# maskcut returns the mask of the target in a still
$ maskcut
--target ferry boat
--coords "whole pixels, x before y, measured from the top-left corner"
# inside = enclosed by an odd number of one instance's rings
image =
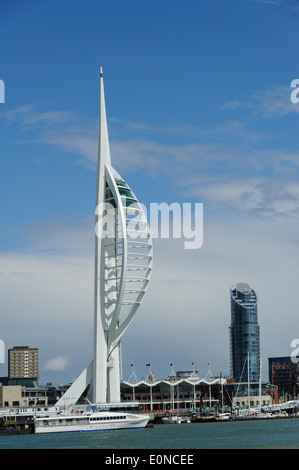
[[[35,418],[34,423],[34,431],[36,434],[45,433],[72,432],[100,431],[113,430],[144,428],[147,424],[149,420],[149,416],[144,414],[139,414],[105,411],[92,411],[94,412],[82,413],[76,413],[69,415],[64,415],[62,414],[54,416],[40,417]]]

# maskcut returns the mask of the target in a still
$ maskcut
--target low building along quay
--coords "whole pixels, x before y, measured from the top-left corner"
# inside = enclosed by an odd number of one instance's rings
[[[176,377],[162,380],[151,379],[134,382],[121,381],[121,402],[125,403],[132,402],[139,402],[142,411],[154,411],[180,409],[212,408],[226,406],[248,406],[248,395],[241,394],[237,397],[233,396],[237,385],[231,380],[219,377],[204,379],[192,376],[187,378]],[[0,383],[0,407],[21,407],[44,406],[54,406],[71,385],[57,385],[52,383],[31,387],[19,385],[4,385]],[[276,402],[274,389],[270,389],[269,393],[265,393],[265,383],[263,386],[262,405],[269,405]],[[251,395],[250,406],[257,406],[259,402],[259,395],[258,384],[251,384]],[[88,394],[88,388],[78,402],[84,403]]]
[[[132,412],[144,413],[149,415],[151,425],[163,423],[163,418],[173,416],[188,418],[189,422],[203,422],[218,421],[218,416],[222,413],[229,414],[229,420],[243,419],[242,411],[260,407],[270,410],[285,410],[281,417],[298,416],[298,402],[279,403],[277,389],[267,383],[251,383],[249,391],[246,383],[234,383],[234,381],[223,377],[212,377],[201,379],[193,373],[183,372],[163,380],[156,380],[154,374],[150,374],[146,380],[126,382],[121,382],[121,402],[114,404],[118,411],[131,407]],[[48,384],[31,387],[19,385],[0,385],[0,435],[30,433],[34,432],[34,418],[40,416],[48,416],[52,414],[63,413],[64,409],[58,408],[57,403],[71,385],[57,385],[49,382]],[[78,405],[80,407],[88,402],[88,388],[80,398]],[[111,411],[114,405],[110,404]]]

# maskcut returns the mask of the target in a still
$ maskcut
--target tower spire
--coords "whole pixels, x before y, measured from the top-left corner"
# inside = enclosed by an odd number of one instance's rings
[[[106,112],[105,99],[104,89],[103,70],[101,66],[100,71],[100,106],[99,129],[99,135],[98,158],[98,165],[103,166],[104,164],[111,163],[110,153],[110,149],[108,131]]]
[[[94,402],[106,402],[107,372],[107,333],[105,328],[104,309],[104,299],[101,284],[104,280],[104,270],[102,256],[104,251],[102,233],[96,234],[95,241],[95,265],[94,288],[94,354],[93,377],[93,394]],[[109,139],[106,113],[104,87],[103,72],[102,66],[100,68],[100,103],[99,126],[98,156],[97,167],[96,209],[95,223],[97,228],[99,223],[102,209],[101,208],[105,201],[106,177],[106,166],[111,164]]]
[[[95,245],[94,306],[94,356],[91,362],[57,403],[57,406],[71,405],[77,401],[88,385],[92,384],[93,404],[120,402],[121,350],[120,340],[133,319],[147,289],[151,274],[152,266],[152,242],[148,223],[141,205],[131,189],[111,165],[103,79],[103,71],[101,66],[100,71],[100,101],[99,134],[95,220],[96,224]],[[132,232],[131,223],[133,215],[138,228]]]

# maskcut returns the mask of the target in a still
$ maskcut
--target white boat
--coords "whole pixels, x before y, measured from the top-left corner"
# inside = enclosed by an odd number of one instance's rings
[[[113,430],[144,428],[147,424],[149,420],[149,416],[144,414],[139,414],[105,411],[91,411],[91,412],[66,415],[60,414],[61,415],[42,417],[37,417],[34,422],[34,431],[36,434],[47,433],[70,432],[102,431]]]
[[[168,416],[170,417],[166,417],[162,418],[162,423],[165,424],[176,424],[187,423],[191,423],[191,421],[189,418],[177,416]]]
[[[177,416],[170,416],[162,418],[162,423],[165,424],[181,424],[182,420],[181,421],[181,417]]]
[[[219,421],[228,421],[232,419],[231,413],[227,412],[228,413],[220,413],[216,416],[216,420]]]

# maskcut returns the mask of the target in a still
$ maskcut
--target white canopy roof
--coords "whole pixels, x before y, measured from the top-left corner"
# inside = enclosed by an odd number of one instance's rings
[[[191,378],[187,378],[189,379],[183,378],[185,379],[165,380],[161,380],[150,382],[142,380],[143,381],[133,382],[124,381],[121,383],[130,387],[137,387],[141,385],[152,387],[160,385],[176,386],[182,384],[186,384],[194,386],[195,385],[215,385],[226,384],[226,379],[222,378],[211,378],[207,379]]]

